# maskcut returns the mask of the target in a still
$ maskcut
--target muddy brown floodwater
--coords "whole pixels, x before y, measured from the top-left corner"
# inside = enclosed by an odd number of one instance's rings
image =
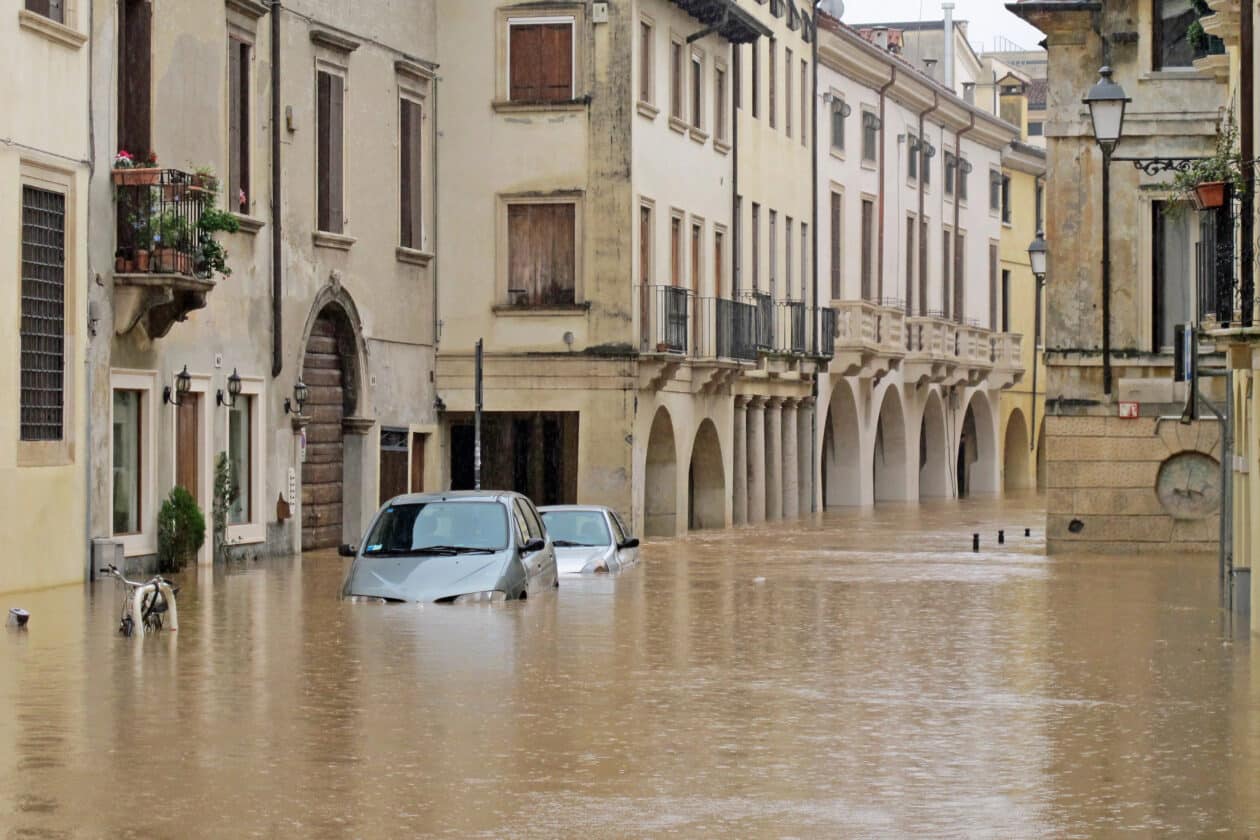
[[[566,580],[557,595],[494,607],[353,606],[336,599],[346,561],[327,554],[184,575],[178,633],[130,641],[115,634],[118,593],[113,582],[0,598],[33,613],[28,631],[0,634],[0,837],[395,837],[425,835],[500,837],[1049,837],[1257,835],[1260,823],[1260,656],[1220,610],[1213,557],[1045,558],[1039,502],[1029,498],[838,511],[804,522],[709,533],[644,547],[644,563],[619,576]],[[985,551],[970,553],[971,532],[982,532]]]

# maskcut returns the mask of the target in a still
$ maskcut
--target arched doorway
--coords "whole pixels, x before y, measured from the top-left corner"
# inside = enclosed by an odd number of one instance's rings
[[[944,406],[939,394],[936,390],[929,392],[924,409],[920,432],[919,475],[919,498],[942,498],[950,496],[949,456],[951,451],[946,437]]]
[[[677,535],[677,478],[676,473],[677,461],[676,446],[671,417],[665,407],[657,409],[648,439],[644,488],[644,533],[645,537],[662,536],[671,537]]]
[[[908,499],[905,419],[900,393],[894,385],[886,389],[879,412],[873,457],[874,495],[875,501],[903,501]]]
[[[1023,413],[1016,407],[1008,418],[1003,450],[1004,490],[1008,491],[1029,489],[1032,485],[1030,470],[1030,448],[1027,428]]]
[[[301,377],[308,388],[308,400],[303,411],[310,419],[306,430],[306,455],[302,467],[302,545],[304,550],[332,547],[342,542],[345,501],[344,480],[345,450],[342,420],[355,414],[358,390],[356,358],[357,354],[355,330],[348,312],[336,302],[323,306],[311,325],[302,362]]]
[[[959,497],[997,492],[997,451],[991,404],[983,391],[976,391],[967,406],[958,443],[956,471]]]
[[[1036,487],[1038,492],[1043,492],[1046,488],[1046,454],[1045,431],[1045,423],[1044,417],[1040,424],[1037,432],[1036,445]]]
[[[859,422],[856,401],[851,387],[847,381],[841,380],[836,382],[831,399],[824,432],[823,447],[822,486],[825,507],[844,506],[862,505]]]
[[[725,500],[726,494],[721,446],[716,428],[711,420],[706,419],[701,423],[693,446],[689,469],[688,527],[693,530],[725,527]]]

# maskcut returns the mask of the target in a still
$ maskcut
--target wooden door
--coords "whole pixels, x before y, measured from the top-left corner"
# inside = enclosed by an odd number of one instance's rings
[[[188,491],[201,507],[205,508],[199,492],[201,486],[200,467],[202,459],[200,448],[200,414],[202,394],[189,392],[182,395],[180,403],[176,409],[176,468],[175,483]]]
[[[322,315],[313,325],[303,362],[302,376],[310,391],[305,413],[311,417],[307,430],[306,459],[302,466],[302,543],[304,550],[337,546],[342,536],[343,450],[344,385],[342,364],[335,321]]]
[[[412,436],[410,459],[411,459],[410,491],[414,493],[424,492],[424,472],[425,464],[424,449],[428,435],[415,432]]]
[[[379,500],[382,504],[388,500],[406,493],[408,489],[408,433],[406,429],[397,429],[385,428],[381,430],[379,476]]]

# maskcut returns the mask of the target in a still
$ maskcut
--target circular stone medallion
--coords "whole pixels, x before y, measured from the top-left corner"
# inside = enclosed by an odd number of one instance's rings
[[[1156,491],[1161,505],[1175,519],[1187,520],[1200,519],[1216,513],[1220,505],[1220,463],[1209,455],[1195,451],[1186,451],[1174,455],[1165,460],[1158,471],[1156,482]]]

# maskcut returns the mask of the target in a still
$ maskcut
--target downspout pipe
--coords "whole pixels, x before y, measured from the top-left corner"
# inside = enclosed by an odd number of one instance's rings
[[[1033,365],[1031,389],[1032,390],[1030,412],[1031,420],[1030,451],[1035,451],[1037,443],[1037,414],[1038,370],[1040,359],[1040,347],[1042,327],[1042,301],[1045,278],[1034,275],[1035,313],[1033,344]],[[1038,195],[1037,190],[1044,181],[1044,176],[1035,176],[1034,181],[1034,196]],[[1041,235],[1042,231],[1038,229],[1037,234]]]
[[[818,116],[818,9],[815,3],[814,13],[808,26],[812,26],[811,37],[812,78],[811,121],[812,223],[812,290],[815,312],[813,316],[813,346],[815,354],[820,354],[819,269],[819,199]],[[810,467],[813,472],[810,483],[811,493],[811,512],[820,511],[818,471],[819,460],[818,433],[818,404],[820,371],[815,371],[812,383],[812,395],[814,402],[814,409],[811,415],[811,444]]]
[[[952,308],[952,298],[957,296],[953,288],[959,281],[959,272],[956,270],[960,263],[957,253],[958,231],[960,220],[959,180],[962,164],[962,138],[974,129],[976,124],[975,111],[971,110],[969,114],[969,125],[955,133],[955,153],[956,165],[954,198],[953,229],[951,247],[951,260],[954,266],[944,266],[942,271],[950,271],[952,275],[951,288],[942,288],[946,298],[943,302],[942,310],[946,315],[947,320],[952,316],[955,321],[962,323],[962,313],[953,313]]]
[[[877,272],[879,287],[879,295],[881,299],[884,282],[885,242],[885,214],[887,169],[886,164],[886,93],[896,82],[898,77],[897,68],[894,64],[890,69],[892,74],[888,82],[879,88],[879,119],[878,182],[879,186],[878,207],[878,239]]]
[[[1255,292],[1254,269],[1255,234],[1255,169],[1252,163],[1255,157],[1254,140],[1255,127],[1254,98],[1254,11],[1252,0],[1243,0],[1240,10],[1240,155],[1245,164],[1243,173],[1245,185],[1241,207],[1240,268],[1241,326],[1248,327],[1253,326]]]
[[[923,153],[927,140],[925,134],[925,118],[936,111],[940,107],[939,93],[933,89],[933,106],[918,115],[919,158],[918,165],[918,203],[916,223],[921,234],[926,199],[925,194],[926,180],[924,176],[927,159]],[[914,290],[910,277],[917,274],[908,266],[905,274],[907,281],[905,304],[905,312],[907,317],[914,315]],[[920,313],[926,312],[925,301],[920,300],[917,305]],[[920,249],[924,247],[923,242],[918,242]],[[920,236],[916,236],[917,242]]]
[[[282,215],[281,104],[281,43],[280,0],[270,0],[270,38],[271,154],[271,263],[272,323],[272,377],[278,377],[283,370],[282,325],[283,274],[282,263]]]
[[[737,76],[732,83],[731,132],[731,160],[732,164],[731,195],[732,265],[733,269],[731,300],[740,299],[740,292],[742,269],[742,244],[739,193],[739,113],[741,106],[743,83]],[[736,62],[732,59],[732,65],[738,73],[742,75],[743,61]],[[739,51],[743,44],[732,44],[732,50]],[[734,96],[734,90],[740,90],[739,99]],[[640,312],[644,312],[644,305],[640,302]],[[646,325],[641,325],[640,329],[646,331]],[[757,41],[752,41],[754,50]]]

